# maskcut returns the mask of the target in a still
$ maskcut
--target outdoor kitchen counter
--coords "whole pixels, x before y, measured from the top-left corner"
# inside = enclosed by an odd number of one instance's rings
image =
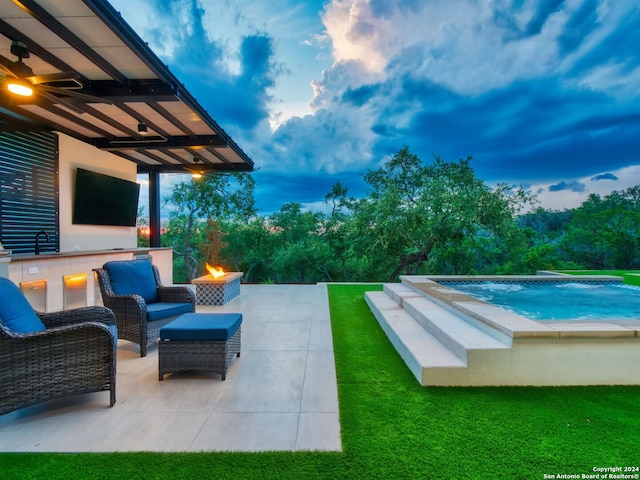
[[[52,258],[69,257],[110,255],[116,253],[131,253],[133,256],[138,255],[151,254],[156,251],[163,250],[171,250],[171,247],[151,248],[141,248],[117,248],[97,250],[85,250],[61,252],[44,252],[37,255],[35,254],[14,254],[3,258],[7,258],[10,261],[18,261],[41,260]]]
[[[170,286],[173,282],[173,252],[171,248],[158,248],[135,248],[109,249],[89,251],[77,251],[54,253],[50,252],[38,254],[19,254],[8,256],[9,263],[3,263],[0,267],[0,275],[5,276],[21,287],[32,285],[31,290],[42,288],[45,299],[42,301],[46,308],[39,308],[48,312],[62,310],[64,306],[64,276],[86,275],[86,305],[102,304],[97,282],[94,275],[93,269],[102,267],[105,262],[123,260],[129,260],[137,256],[150,255],[152,262],[158,267],[163,284]],[[42,281],[46,281],[46,286],[42,287]]]

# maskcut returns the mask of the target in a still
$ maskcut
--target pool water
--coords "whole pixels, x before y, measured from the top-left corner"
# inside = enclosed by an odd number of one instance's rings
[[[571,320],[640,319],[640,287],[614,283],[546,282],[511,283],[486,281],[487,282],[438,282],[441,284],[481,300],[504,308],[533,320]]]

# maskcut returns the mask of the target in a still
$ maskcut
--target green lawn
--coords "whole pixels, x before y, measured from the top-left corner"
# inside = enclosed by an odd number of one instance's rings
[[[635,285],[640,286],[640,270],[561,270],[558,272],[562,273],[574,275],[609,275],[618,276],[622,277],[625,284]]]
[[[386,338],[364,302],[363,292],[381,287],[369,285],[329,285],[329,292],[335,349],[344,451],[340,453],[310,452],[165,454],[149,453],[113,454],[1,454],[0,465],[3,479],[224,479],[484,479],[542,479],[546,475],[591,474],[594,467],[636,466],[640,465],[640,418],[638,414],[640,387],[484,388],[422,388],[415,380]]]

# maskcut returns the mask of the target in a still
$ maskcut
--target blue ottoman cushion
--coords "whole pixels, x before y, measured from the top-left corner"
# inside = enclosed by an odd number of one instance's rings
[[[238,313],[215,313],[211,314],[199,313],[187,313],[174,320],[160,329],[160,340],[166,340],[199,341],[221,341],[228,340],[235,333],[242,323],[242,314]]]

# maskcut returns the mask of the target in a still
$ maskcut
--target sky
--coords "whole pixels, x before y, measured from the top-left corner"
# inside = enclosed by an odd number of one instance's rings
[[[473,155],[471,163],[478,177],[491,186],[501,183],[524,187],[537,195],[542,207],[557,210],[578,207],[592,192],[601,195],[640,184],[640,3],[636,0],[269,0],[110,0],[113,6],[172,71],[196,99],[254,161],[258,214],[269,215],[290,201],[312,210],[325,210],[324,196],[340,181],[355,198],[367,192],[362,176],[369,169],[376,169],[404,146],[427,162],[437,155],[450,162]]]

